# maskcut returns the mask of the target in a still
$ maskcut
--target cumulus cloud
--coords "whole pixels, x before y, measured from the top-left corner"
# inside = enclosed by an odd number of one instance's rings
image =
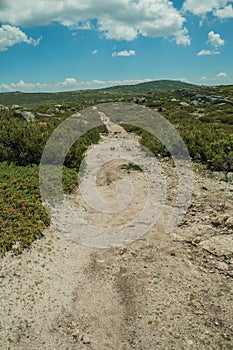
[[[57,83],[57,86],[60,86],[58,85],[66,87],[67,86],[73,86],[77,85],[78,82],[77,81],[75,78],[67,78],[62,82]]]
[[[216,55],[220,54],[220,52],[215,50],[203,50],[205,49],[202,50],[196,54],[198,55],[196,56],[205,56]]]
[[[214,50],[206,50],[204,49],[197,53],[197,56],[205,56],[216,55],[220,54],[220,51],[218,49],[219,47],[224,45],[225,43],[225,41],[221,38],[220,34],[216,33],[213,32],[215,31],[210,31],[208,34],[208,39],[207,43],[214,47]]]
[[[176,41],[178,45],[180,45],[187,46],[191,44],[191,40],[188,34],[188,30],[185,28],[184,27],[181,31],[176,34]]]
[[[210,31],[208,34],[208,43],[215,47],[216,48],[224,45],[225,43],[223,39],[221,38],[220,34],[214,33],[214,31]]]
[[[25,92],[52,91],[58,91],[62,90],[64,91],[69,90],[80,89],[84,89],[89,88],[87,89],[102,88],[111,86],[122,85],[128,85],[152,81],[151,78],[140,79],[118,80],[99,80],[95,79],[90,81],[79,82],[74,78],[66,78],[64,81],[55,83],[54,84],[37,82],[37,83],[26,82],[22,80],[17,83],[9,83],[11,84],[4,83],[0,84],[0,91],[21,91]]]
[[[95,23],[95,28],[104,34],[107,39],[132,41],[139,36],[162,37],[166,37],[171,35],[177,37],[177,43],[183,45],[189,45],[188,33],[184,26],[186,20],[182,14],[176,9],[171,1],[167,0],[102,0],[101,3],[95,0],[60,0],[53,1],[45,0],[38,0],[34,2],[28,0],[12,1],[5,2],[4,6],[0,4],[0,23],[22,26],[43,25],[58,22],[71,28],[92,29]]]
[[[215,11],[215,15],[221,19],[224,19],[233,18],[233,6],[231,5],[227,5],[227,6],[221,9],[218,9]]]
[[[20,82],[14,83],[9,83],[11,84],[4,83],[0,85],[0,89],[4,91],[17,91],[15,90],[28,92],[35,91],[56,91],[62,89],[67,89],[76,88],[78,85],[78,81],[74,78],[66,78],[64,81],[55,83],[54,84],[44,83],[37,82],[37,83],[26,82],[23,80],[18,81]]]
[[[9,25],[2,25],[0,28],[0,51],[5,51],[10,47],[16,45],[14,44],[23,43],[30,44],[35,46],[38,45],[41,39],[40,38],[36,40],[29,37],[22,31],[17,27]]]
[[[217,78],[228,78],[228,74],[225,72],[221,72],[217,74]]]
[[[114,52],[112,53],[112,57],[124,57],[135,56],[136,54],[137,53],[133,50],[122,50],[124,51]]]
[[[0,89],[3,91],[17,91],[15,90],[24,91],[39,91],[45,89],[46,89],[50,86],[48,84],[44,83],[36,83],[26,82],[23,80],[21,80],[17,83],[9,83],[11,84],[4,83],[0,85]]]
[[[98,53],[98,50],[96,49],[92,51],[92,54],[95,55]]]
[[[204,16],[209,13],[212,13],[214,16],[222,19],[233,18],[233,9],[231,4],[233,0],[207,0],[203,1],[197,0],[185,0],[183,7],[184,10],[200,16]]]
[[[137,38],[138,34],[138,30],[126,23],[119,23],[115,20],[109,19],[110,18],[106,18],[104,19],[100,19],[99,22],[99,27],[100,31],[104,32],[105,36],[107,39],[120,41],[122,40],[131,41]]]
[[[197,0],[185,0],[184,4],[183,5],[183,9],[186,11],[188,11],[196,15],[203,15],[209,12],[211,12],[215,9],[220,7],[224,1],[225,5],[227,2],[228,1],[216,0],[207,0],[203,1]]]

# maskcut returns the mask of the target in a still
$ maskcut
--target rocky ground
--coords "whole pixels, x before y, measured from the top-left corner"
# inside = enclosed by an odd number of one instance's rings
[[[166,221],[173,204],[177,184],[176,171],[170,161],[164,161],[160,164],[166,176],[167,186],[167,198],[162,215],[155,225],[147,233],[131,244],[107,249],[84,247],[52,226],[44,232],[44,238],[34,243],[30,249],[15,257],[10,253],[1,259],[1,275],[0,273],[2,314],[0,321],[0,349],[9,350],[55,350],[81,349],[106,350],[110,349],[129,350],[169,350],[173,349],[198,350],[233,349],[233,222],[232,218],[233,200],[233,185],[209,177],[197,167],[194,168],[195,174],[192,202],[184,219],[177,229],[170,234],[166,234]],[[137,187],[136,198],[121,218],[115,214],[97,215],[80,197],[79,191],[68,198],[73,207],[86,219],[94,221],[97,226],[103,224],[107,227],[120,225],[122,220],[138,213],[147,196],[145,180],[142,172],[134,169],[127,169],[117,161],[106,163],[97,176],[97,184],[103,197],[108,200],[115,197],[114,188],[118,180],[126,176]],[[122,129],[114,129],[114,125],[110,125],[110,135],[104,137],[100,145],[112,143],[114,139],[123,140],[131,137]]]

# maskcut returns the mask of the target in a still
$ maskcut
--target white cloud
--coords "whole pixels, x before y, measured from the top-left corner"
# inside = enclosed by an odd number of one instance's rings
[[[205,56],[216,55],[220,54],[220,51],[218,49],[219,47],[224,45],[225,43],[225,41],[221,38],[220,34],[216,33],[213,32],[215,31],[210,31],[208,34],[208,39],[207,43],[214,47],[216,49],[212,50],[206,50],[204,49],[197,53],[197,56]]]
[[[191,40],[188,34],[188,30],[185,28],[184,27],[181,31],[176,34],[176,41],[178,45],[180,45],[187,46],[191,44]]]
[[[10,47],[16,45],[14,44],[23,43],[30,44],[35,46],[38,45],[41,39],[39,39],[35,40],[29,37],[22,31],[18,28],[14,26],[8,25],[2,25],[0,28],[0,51],[5,51]]]
[[[209,79],[205,76],[202,76],[200,79],[200,82],[205,82]]]
[[[205,49],[202,50],[196,54],[198,55],[196,56],[203,56],[216,55],[220,54],[220,52],[215,50],[203,50]]]
[[[21,81],[17,83],[8,83],[10,84],[4,83],[0,84],[0,90],[5,92],[6,91],[16,91],[31,92],[46,91],[50,92],[55,91],[62,91],[80,89],[84,89],[89,88],[87,89],[102,88],[111,86],[122,85],[129,85],[152,81],[153,79],[149,78],[141,79],[117,80],[99,80],[95,79],[90,81],[79,82],[74,78],[67,78],[63,81],[52,84],[48,83],[38,83],[40,82],[34,83]]]
[[[216,48],[224,45],[225,43],[223,39],[221,38],[220,34],[214,33],[214,31],[210,31],[208,34],[208,43],[215,47]]]
[[[183,9],[186,11],[188,11],[196,15],[203,15],[209,12],[212,12],[215,8],[219,8],[223,2],[226,3],[227,3],[227,1],[217,0],[206,0],[202,1],[198,0],[186,0],[183,5]]]
[[[78,81],[74,78],[66,78],[64,81],[55,83],[54,84],[42,83],[37,82],[37,83],[26,82],[23,80],[21,80],[17,83],[9,83],[11,84],[4,83],[0,85],[0,89],[4,91],[23,91],[27,92],[36,91],[53,91],[61,89],[67,89],[74,88],[78,86]]]
[[[217,74],[217,78],[228,78],[228,76],[226,72],[221,72]]]
[[[131,85],[146,82],[152,81],[154,79],[148,78],[144,78],[146,79],[142,79],[116,80],[95,80],[83,82],[80,82],[79,85],[86,88],[87,87],[105,87],[109,86],[126,85]]]
[[[94,25],[91,21],[95,19],[96,29],[104,34],[107,39],[132,41],[139,36],[159,37],[176,36],[178,44],[185,45],[189,44],[188,30],[184,30],[184,24],[186,20],[182,14],[174,6],[171,0],[102,0],[101,2],[94,0],[38,0],[35,2],[27,0],[22,0],[18,1],[10,1],[0,2],[0,23],[22,26],[43,25],[55,22],[60,23],[71,28],[92,29]]]
[[[98,50],[96,49],[92,51],[92,54],[95,55],[98,53]]]
[[[221,9],[217,9],[215,12],[215,16],[219,17],[220,19],[224,19],[233,18],[233,6],[231,5],[227,5],[227,6]]]
[[[91,25],[90,21],[87,21],[75,23],[74,24],[72,20],[64,20],[60,22],[63,24],[63,25],[68,27],[73,30],[90,30],[92,29],[92,25]]]
[[[107,39],[120,41],[122,40],[131,41],[137,38],[138,34],[138,31],[129,24],[118,23],[117,21],[110,19],[106,18],[108,19],[101,19],[99,22],[99,29],[104,32]]]
[[[231,4],[233,0],[206,0],[202,1],[198,0],[185,0],[183,7],[184,10],[200,16],[204,16],[209,13],[212,13],[214,16],[222,19],[233,18],[233,9]]]
[[[120,57],[118,56],[124,57],[135,56],[136,54],[137,53],[133,50],[122,50],[124,51],[114,52],[112,53],[112,57]]]
[[[77,85],[78,82],[77,81],[75,78],[66,78],[63,82],[57,83],[57,86],[61,85],[62,86],[73,86]]]
[[[188,78],[184,77],[179,77],[181,78],[175,79],[183,82],[191,83]]]
[[[24,82],[24,80],[21,80],[17,83],[9,83],[11,84],[4,83],[0,85],[0,89],[3,91],[17,91],[15,90],[24,91],[37,91],[41,90],[46,89],[50,86],[49,85],[45,83],[36,83]]]

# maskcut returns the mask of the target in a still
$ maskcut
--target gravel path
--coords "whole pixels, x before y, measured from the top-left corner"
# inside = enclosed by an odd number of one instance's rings
[[[42,240],[35,242],[29,250],[16,257],[9,254],[1,259],[0,285],[1,289],[0,349],[7,350],[56,350],[81,349],[106,350],[110,349],[123,350],[162,350],[183,349],[188,350],[233,349],[233,279],[232,188],[229,184],[210,179],[196,171],[193,192],[193,201],[184,220],[174,232],[168,235],[165,230],[167,219],[171,212],[176,192],[177,178],[175,169],[169,161],[159,163],[160,186],[155,182],[158,196],[156,204],[161,206],[161,215],[156,223],[148,231],[146,235],[142,235],[143,226],[137,226],[139,233],[121,247],[119,239],[116,246],[107,249],[90,247],[90,236],[86,242],[86,246],[77,243],[80,238],[63,233],[52,226],[44,232],[45,236]],[[89,222],[110,231],[125,224],[139,215],[143,209],[148,197],[148,186],[143,172],[121,167],[129,161],[117,160],[110,160],[103,165],[97,175],[97,186],[103,200],[113,200],[112,213],[98,213],[81,198],[79,190],[67,198],[73,210]],[[137,144],[137,137],[129,135],[120,127],[105,120],[110,132],[108,136],[103,136],[100,144],[89,150],[86,160],[87,167],[82,180],[88,181],[88,159],[91,159],[93,150],[102,154],[105,148],[105,160],[109,151],[118,152],[117,145],[121,144],[134,157],[139,154],[140,148]],[[120,214],[113,211],[116,200],[116,183],[123,178],[129,180],[136,189],[132,200]],[[161,191],[165,175],[167,190],[165,200]],[[151,169],[150,158],[148,157],[147,169]],[[127,203],[128,197],[122,199],[121,204]]]

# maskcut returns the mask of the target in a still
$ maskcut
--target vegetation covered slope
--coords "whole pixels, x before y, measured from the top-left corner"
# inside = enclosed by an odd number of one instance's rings
[[[45,121],[44,117],[38,116],[35,120],[29,121],[23,120],[14,115],[14,111],[1,111],[0,116],[0,211],[0,254],[12,249],[17,252],[21,252],[22,248],[28,247],[36,238],[42,237],[42,233],[45,227],[49,225],[50,219],[42,205],[39,187],[39,165],[45,144],[51,134],[56,127],[69,113],[62,114],[62,117],[54,116],[50,119]],[[106,132],[105,127],[100,126],[89,131],[74,144],[67,155],[64,165],[63,174],[63,185],[65,192],[71,193],[77,185],[78,179],[78,168],[89,145],[99,142],[100,132]]]
[[[82,90],[67,92],[43,93],[32,93],[14,92],[0,93],[0,104],[8,105],[17,104],[26,106],[36,104],[46,104],[46,105],[62,103],[74,103],[88,101],[98,101],[102,99],[107,100],[107,99],[122,98],[136,96],[142,94],[147,93],[152,90],[168,90],[186,88],[198,88],[198,86],[179,81],[167,80],[157,80],[159,81],[154,81],[132,85],[119,86],[102,89],[90,90]]]

